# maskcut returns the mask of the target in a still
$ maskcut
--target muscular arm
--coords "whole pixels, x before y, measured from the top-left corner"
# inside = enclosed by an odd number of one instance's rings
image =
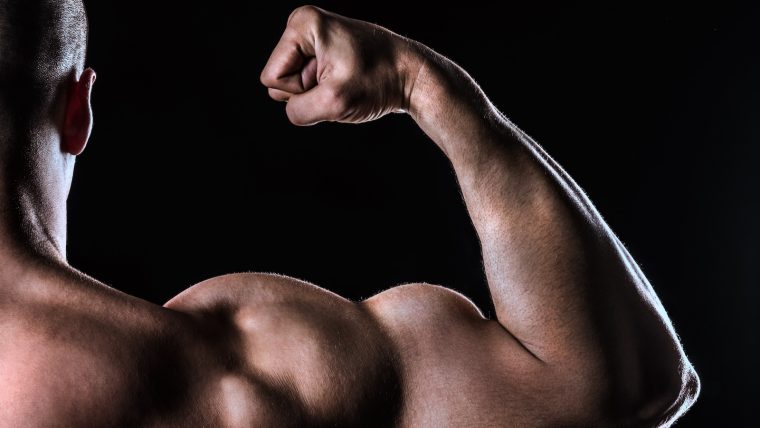
[[[407,111],[429,137],[441,148],[453,165],[469,211],[481,241],[486,274],[500,325],[560,385],[576,385],[578,391],[597,390],[593,400],[603,414],[603,419],[629,424],[657,424],[670,422],[687,409],[698,393],[698,380],[686,358],[661,303],[636,264],[574,181],[531,139],[495,109],[473,80],[459,67],[429,49],[376,26],[334,15],[314,8],[301,8],[291,15],[287,29],[263,73],[262,80],[273,98],[289,102],[286,109],[291,122],[302,126],[325,120],[352,122],[372,120],[394,111]]]
[[[698,380],[686,358],[659,299],[629,254],[576,183],[539,145],[496,110],[472,79],[460,68],[426,48],[417,47],[423,62],[410,95],[409,112],[422,129],[446,154],[454,167],[465,201],[481,242],[486,273],[499,322],[536,358],[569,374],[578,375],[600,390],[609,392],[607,405],[611,412],[636,416],[639,421],[660,422],[687,407],[697,394]]]

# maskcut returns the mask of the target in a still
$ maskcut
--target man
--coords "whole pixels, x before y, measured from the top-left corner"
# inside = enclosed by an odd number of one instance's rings
[[[260,78],[273,99],[285,101],[288,118],[296,125],[311,125],[321,121],[364,122],[395,112],[407,112],[451,160],[483,248],[484,264],[498,319],[487,321],[469,300],[447,288],[415,283],[390,289],[361,302],[351,302],[319,287],[283,276],[255,274],[221,276],[196,285],[160,307],[118,292],[73,269],[66,262],[66,201],[76,156],[84,150],[93,124],[89,98],[96,74],[85,67],[86,17],[80,0],[0,0],[0,172],[0,427],[173,426],[401,426],[405,427],[588,426],[669,426],[692,405],[699,392],[699,382],[656,295],[637,265],[574,181],[543,150],[496,110],[465,71],[426,47],[377,26],[306,6],[294,11]]]

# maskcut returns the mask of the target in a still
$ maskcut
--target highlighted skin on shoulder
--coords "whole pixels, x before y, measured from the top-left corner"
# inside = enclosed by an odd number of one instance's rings
[[[307,422],[322,424],[351,421],[369,426],[378,423],[387,425],[396,413],[399,384],[394,351],[382,329],[362,307],[312,284],[277,275],[241,274],[221,277],[199,284],[171,301],[167,306],[194,314],[204,324],[220,331],[212,337],[228,337],[217,352],[231,354],[236,362],[231,371],[257,384],[265,384],[281,400],[291,400]]]

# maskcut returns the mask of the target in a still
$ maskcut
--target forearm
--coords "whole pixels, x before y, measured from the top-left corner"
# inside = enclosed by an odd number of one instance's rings
[[[519,335],[521,320],[541,317],[548,308],[537,308],[536,314],[529,310],[533,301],[549,299],[559,291],[572,288],[576,294],[588,286],[577,279],[589,280],[590,273],[587,259],[593,257],[588,251],[609,243],[601,221],[593,212],[579,189],[570,182],[536,144],[497,111],[470,77],[454,64],[429,51],[424,51],[427,61],[420,71],[410,98],[409,112],[417,123],[448,157],[454,169],[469,212],[481,241],[486,272],[499,319],[510,326],[510,330]],[[550,283],[552,294],[535,295]],[[525,324],[540,325],[542,320],[534,319]],[[519,313],[520,318],[510,322]]]
[[[637,386],[642,376],[670,377],[677,384],[683,354],[661,304],[632,259],[576,184],[540,147],[497,111],[470,77],[457,66],[424,48],[417,46],[425,61],[410,93],[409,114],[449,158],[454,168],[469,212],[481,242],[485,269],[499,322],[533,354],[547,363],[560,365],[585,374],[613,377],[607,381],[626,386],[632,398],[662,385]]]

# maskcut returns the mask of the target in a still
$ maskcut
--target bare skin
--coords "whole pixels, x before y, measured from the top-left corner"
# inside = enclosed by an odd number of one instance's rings
[[[54,152],[44,164],[62,185],[58,192],[23,199],[25,234],[4,214],[0,234],[0,427],[162,426],[397,426],[401,427],[536,426],[667,426],[690,407],[700,391],[698,380],[652,287],[578,186],[540,147],[496,110],[464,70],[425,47],[374,25],[304,6],[295,11],[260,78],[273,99],[287,101],[286,114],[295,125],[310,125],[321,121],[364,122],[395,112],[407,112],[451,160],[482,245],[485,268],[498,319],[486,320],[470,301],[456,292],[435,285],[411,284],[390,289],[361,302],[352,302],[319,287],[287,277],[263,274],[228,275],[195,285],[161,307],[118,292],[74,270],[65,261],[65,201],[74,156],[84,150],[91,125],[89,95],[95,75],[88,69],[73,83],[49,127]],[[9,213],[7,183],[0,190],[0,212]]]

